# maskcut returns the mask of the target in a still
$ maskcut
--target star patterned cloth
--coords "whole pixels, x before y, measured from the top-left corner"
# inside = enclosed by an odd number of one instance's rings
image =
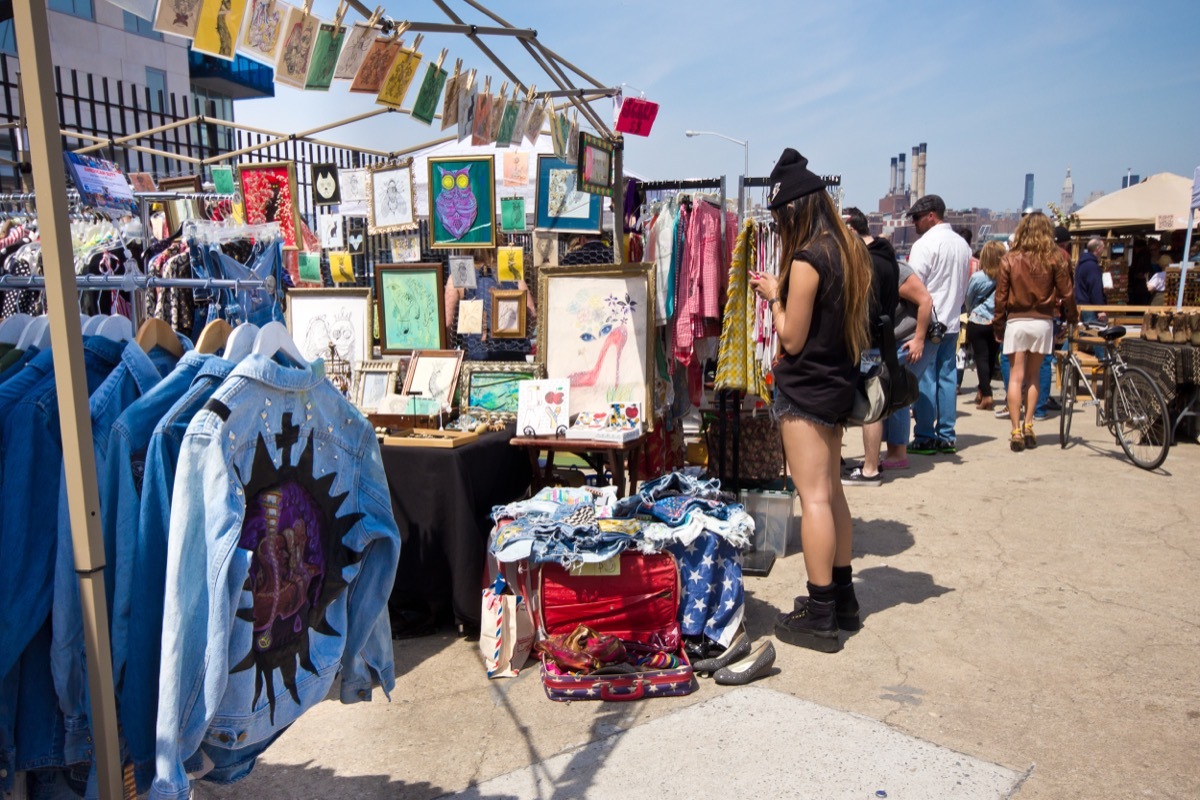
[[[743,621],[745,604],[740,553],[730,542],[712,533],[705,533],[686,545],[676,543],[666,547],[676,558],[679,566],[681,587],[680,614],[681,631],[684,636],[703,635],[727,648]]]

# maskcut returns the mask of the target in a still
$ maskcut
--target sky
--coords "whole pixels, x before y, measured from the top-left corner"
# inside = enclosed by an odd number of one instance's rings
[[[494,13],[516,26],[536,29],[540,41],[599,82],[657,102],[661,107],[650,137],[626,136],[625,166],[653,180],[728,175],[731,188],[743,170],[746,147],[712,136],[685,137],[685,129],[712,131],[747,142],[751,175],[766,177],[785,146],[799,149],[815,172],[842,175],[846,203],[871,211],[888,189],[891,157],[927,142],[926,192],[940,194],[950,208],[1020,209],[1026,173],[1035,173],[1035,206],[1058,201],[1068,165],[1080,205],[1094,189],[1112,193],[1128,170],[1144,177],[1164,171],[1189,176],[1200,162],[1200,67],[1192,38],[1200,28],[1200,1],[1167,0],[1148,6],[1120,0],[1008,0],[1002,3],[863,0],[835,3],[806,0],[612,0],[606,4],[573,0],[480,0]],[[237,102],[237,120],[288,133],[373,109],[373,97],[349,94],[343,81],[328,93],[300,92],[279,85],[275,98]],[[440,134],[401,114],[387,116],[321,134],[326,140],[390,151],[426,142]],[[427,34],[421,48],[428,60],[447,47],[449,64],[463,57],[464,69],[479,68],[497,89],[505,77],[464,35]],[[551,89],[551,80],[517,43],[488,36],[486,42],[524,82]],[[384,8],[398,20],[448,22],[433,0],[385,0]],[[495,24],[462,0],[445,1],[468,24]],[[335,12],[336,0],[316,0],[313,12],[328,20]],[[603,118],[612,119],[611,101],[594,105]]]

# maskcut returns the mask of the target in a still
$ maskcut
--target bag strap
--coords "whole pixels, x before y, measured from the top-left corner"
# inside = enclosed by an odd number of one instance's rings
[[[887,366],[890,374],[894,376],[898,374],[899,366],[893,325],[889,315],[880,316],[880,323],[882,327],[881,336],[881,355],[883,363]]]

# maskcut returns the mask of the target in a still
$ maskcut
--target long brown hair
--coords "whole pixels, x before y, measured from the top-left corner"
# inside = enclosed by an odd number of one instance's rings
[[[845,312],[843,323],[844,341],[855,363],[869,345],[868,306],[872,277],[870,256],[860,237],[852,232],[843,222],[827,192],[818,191],[802,196],[793,202],[774,210],[781,241],[779,279],[780,294],[785,303],[792,261],[795,254],[811,246],[826,247],[832,244],[840,254],[843,271],[843,296]]]
[[[986,242],[980,252],[979,258],[980,262],[980,269],[993,281],[997,280],[999,271],[1000,262],[1006,251],[1004,246],[1001,242],[995,241]]]
[[[1035,266],[1050,271],[1056,263],[1065,263],[1065,255],[1055,242],[1053,227],[1045,214],[1038,212],[1027,214],[1020,222],[1012,238],[1010,252],[1025,252],[1034,256]]]

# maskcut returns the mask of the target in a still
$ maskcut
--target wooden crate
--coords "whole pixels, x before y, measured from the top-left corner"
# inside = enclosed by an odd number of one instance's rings
[[[426,447],[448,449],[457,448],[478,440],[480,435],[472,432],[468,432],[420,428],[416,428],[393,435],[389,433],[383,437],[383,444],[407,447]]]

